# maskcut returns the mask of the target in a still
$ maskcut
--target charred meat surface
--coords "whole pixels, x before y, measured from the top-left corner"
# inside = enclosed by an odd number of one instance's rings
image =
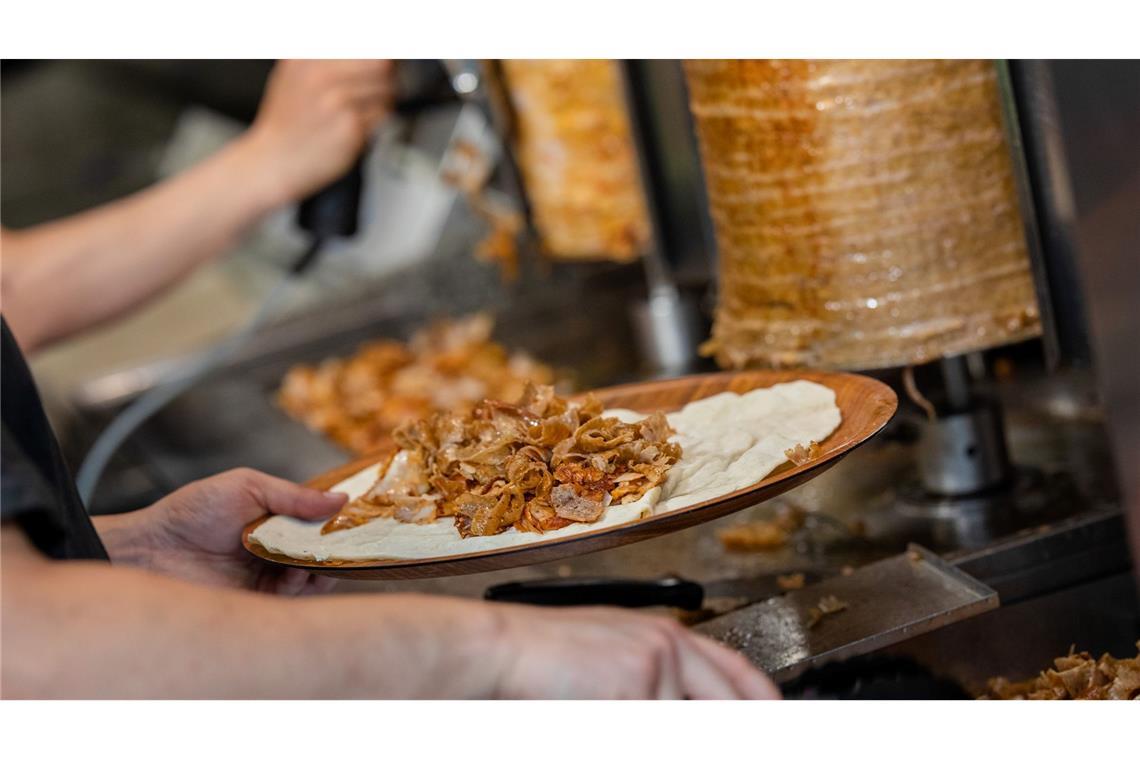
[[[516,127],[513,141],[534,221],[546,255],[559,260],[605,260],[627,262],[638,259],[651,237],[649,218],[640,182],[636,151],[623,90],[621,64],[614,60],[527,60],[502,60],[502,72]]]

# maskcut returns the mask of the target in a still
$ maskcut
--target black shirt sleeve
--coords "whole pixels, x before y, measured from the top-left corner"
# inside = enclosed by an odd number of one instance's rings
[[[65,528],[57,517],[57,510],[52,508],[53,497],[39,470],[30,462],[26,454],[4,424],[0,441],[0,513],[3,523],[17,522],[35,545],[44,553],[51,554],[51,548],[60,541]]]
[[[43,409],[37,389],[21,352],[5,321],[0,318],[0,412],[0,514],[4,523],[17,523],[37,548],[49,556],[60,559],[107,559],[106,552],[76,490],[74,482]]]

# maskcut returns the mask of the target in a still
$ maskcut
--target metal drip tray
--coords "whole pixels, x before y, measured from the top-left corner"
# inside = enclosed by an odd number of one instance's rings
[[[866,535],[878,540],[914,541],[939,550],[982,548],[1001,538],[1029,528],[1069,517],[1087,508],[1071,479],[1061,473],[1048,475],[1035,468],[1021,467],[1015,469],[1009,484],[983,493],[960,497],[940,496],[926,492],[918,481],[908,481],[881,497],[877,506],[864,520]]]

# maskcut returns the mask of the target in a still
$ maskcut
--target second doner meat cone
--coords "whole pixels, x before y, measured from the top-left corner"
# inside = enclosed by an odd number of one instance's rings
[[[910,364],[1033,337],[1040,329],[1009,154],[1003,133],[994,65],[987,61],[692,61],[685,63],[720,256],[720,294],[712,339],[706,347],[723,367],[790,366],[865,368]]]
[[[632,261],[640,256],[650,237],[648,216],[645,208],[618,63],[611,60],[504,60],[502,64],[508,91],[517,121],[515,146],[536,225],[547,253],[556,259]]]

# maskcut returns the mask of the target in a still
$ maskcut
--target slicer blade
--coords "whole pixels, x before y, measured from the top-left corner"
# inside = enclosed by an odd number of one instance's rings
[[[913,544],[903,554],[863,566],[850,575],[831,578],[804,588],[748,606],[695,626],[696,630],[735,648],[779,682],[788,681],[811,667],[878,650],[1000,606],[996,591],[949,564],[925,548]],[[821,616],[812,610],[827,596],[846,604],[845,610]]]

